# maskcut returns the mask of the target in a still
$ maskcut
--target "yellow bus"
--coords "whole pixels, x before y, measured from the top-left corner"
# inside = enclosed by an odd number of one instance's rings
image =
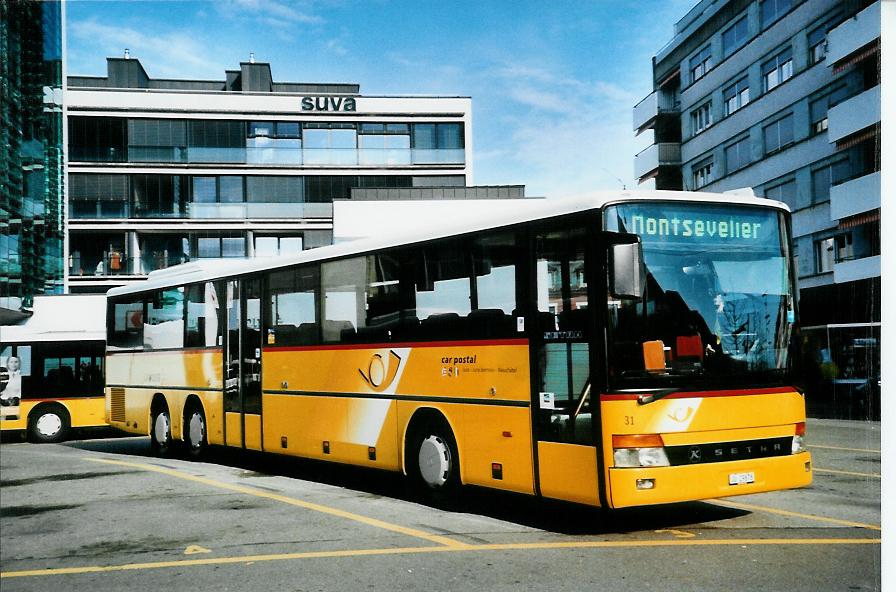
[[[39,296],[34,299],[33,315],[22,324],[0,326],[0,431],[25,431],[30,440],[37,442],[57,442],[66,439],[73,428],[105,426],[104,369],[105,343],[105,297],[101,295],[72,295],[68,296]]]
[[[620,192],[571,200],[538,200],[496,216],[394,236],[343,243],[277,259],[187,264],[151,274],[143,283],[108,292],[107,413],[112,427],[150,436],[154,450],[165,455],[177,444],[197,456],[210,444],[311,458],[402,472],[422,489],[445,497],[462,485],[482,486],[611,508],[702,499],[805,486],[811,482],[811,461],[804,445],[805,401],[792,376],[796,303],[788,210],[783,203],[743,195],[671,192]]]

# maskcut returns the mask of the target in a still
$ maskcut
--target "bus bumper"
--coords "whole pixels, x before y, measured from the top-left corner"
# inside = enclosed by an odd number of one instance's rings
[[[809,486],[812,482],[811,459],[810,453],[803,452],[786,456],[681,466],[638,468],[609,468],[609,489],[610,505],[614,508],[680,502],[733,496]],[[645,489],[638,487],[639,479],[645,485],[644,480],[653,480],[653,488]]]

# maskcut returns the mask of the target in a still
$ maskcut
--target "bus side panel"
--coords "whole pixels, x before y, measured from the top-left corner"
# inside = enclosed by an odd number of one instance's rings
[[[806,471],[809,453],[723,462],[702,462],[694,465],[647,468],[614,468],[612,435],[639,434],[660,434],[666,447],[743,441],[794,436],[796,423],[805,421],[804,398],[796,392],[736,395],[737,390],[722,396],[668,397],[642,406],[636,399],[612,400],[612,394],[602,400],[605,476],[609,484],[608,493],[612,506],[617,507],[704,499],[805,486],[811,482],[811,472]],[[754,472],[755,483],[729,486],[728,475],[740,472]],[[654,489],[636,489],[636,479],[656,478]]]
[[[466,405],[461,430],[457,437],[460,456],[464,459],[463,469],[466,483],[530,494],[534,494],[534,484],[530,414],[529,408],[477,405]],[[493,475],[492,463],[500,463],[502,467],[500,480]]]
[[[396,420],[396,402],[391,400],[317,396],[265,394],[263,398],[264,450],[324,460],[395,470],[399,469],[399,462]],[[375,459],[371,460],[371,447],[375,448]],[[329,446],[329,452],[324,452],[324,441]]]
[[[595,447],[575,444],[541,441],[538,444],[539,471],[541,494],[546,497],[591,505],[599,506],[598,486],[596,466],[597,452]]]

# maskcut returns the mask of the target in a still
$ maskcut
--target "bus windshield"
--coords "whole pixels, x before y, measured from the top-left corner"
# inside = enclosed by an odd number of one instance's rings
[[[769,208],[654,202],[611,206],[605,210],[605,230],[635,234],[641,238],[646,276],[644,294],[639,298],[608,298],[608,372],[611,388],[692,388],[757,386],[781,381],[787,373],[794,307],[789,246],[783,213]]]

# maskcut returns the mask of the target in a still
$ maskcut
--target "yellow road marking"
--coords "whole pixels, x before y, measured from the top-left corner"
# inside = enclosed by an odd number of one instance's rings
[[[845,451],[856,452],[862,452],[875,453],[880,454],[882,450],[852,448],[840,447],[821,445],[808,445],[809,448],[815,448],[824,449]]]
[[[676,538],[681,539],[688,538],[692,538],[696,536],[695,534],[688,532],[679,530],[671,529],[654,530],[655,534],[661,534],[665,533],[672,534]]]
[[[149,464],[105,459],[90,458],[89,461],[131,467],[159,473],[174,477],[240,493],[268,499],[362,523],[371,526],[425,540],[442,545],[453,547],[467,547],[467,544],[443,536],[431,534],[421,530],[406,527],[346,511],[246,486],[227,483]]]
[[[305,552],[165,561],[103,566],[88,566],[0,572],[0,578],[8,578],[142,570],[176,567],[186,567],[306,559],[454,552],[560,549],[691,546],[810,545],[849,545],[880,544],[881,539],[859,538],[816,539],[720,539],[710,540],[680,539],[660,541],[575,541],[548,543],[517,543],[416,547]]]
[[[211,550],[205,548],[198,545],[190,545],[184,550],[183,554],[186,555],[200,554],[211,553]]]
[[[835,470],[831,469],[824,469],[816,467],[812,470],[816,472],[847,475],[854,476],[868,477],[881,478],[881,474],[869,473],[855,472]]]
[[[709,502],[715,504],[733,508],[764,512],[830,523],[845,526],[855,527],[878,531],[881,531],[881,526],[844,520],[809,514],[795,512],[774,508],[724,500],[717,500]]]

